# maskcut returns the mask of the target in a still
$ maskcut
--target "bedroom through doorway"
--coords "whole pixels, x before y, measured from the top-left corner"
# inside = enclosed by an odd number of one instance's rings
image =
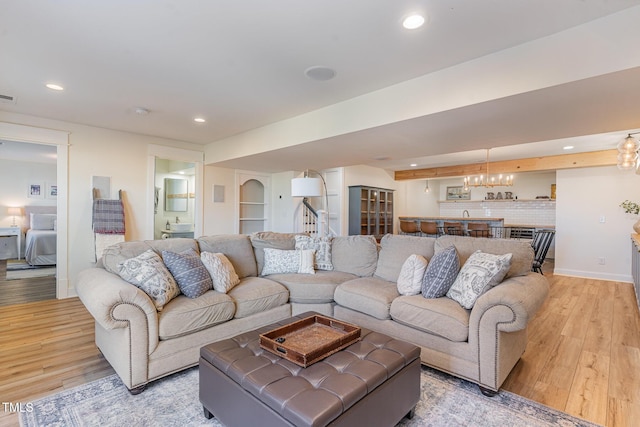
[[[52,145],[0,139],[0,210],[4,215],[0,216],[0,306],[33,302],[56,298],[57,252],[57,207],[58,203],[57,172],[57,147]]]

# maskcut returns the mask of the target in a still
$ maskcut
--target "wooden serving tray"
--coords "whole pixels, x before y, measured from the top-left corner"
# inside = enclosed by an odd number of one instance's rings
[[[260,335],[260,347],[305,368],[352,344],[360,339],[361,333],[361,328],[335,319],[319,315],[313,315]]]

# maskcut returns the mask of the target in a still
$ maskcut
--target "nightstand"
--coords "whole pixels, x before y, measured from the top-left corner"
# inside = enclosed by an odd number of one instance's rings
[[[21,252],[22,230],[18,227],[0,227],[0,237],[7,237],[16,236],[17,254],[17,258],[21,260]]]

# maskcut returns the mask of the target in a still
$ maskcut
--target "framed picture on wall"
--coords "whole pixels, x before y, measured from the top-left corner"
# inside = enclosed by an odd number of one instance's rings
[[[53,199],[57,198],[57,185],[54,181],[54,183],[47,183],[46,188],[46,198]]]
[[[45,190],[44,183],[40,182],[34,182],[29,184],[28,185],[28,190],[27,197],[30,198],[40,199],[44,198],[45,194]]]
[[[446,200],[470,200],[470,189],[465,190],[463,186],[448,186],[446,194]]]

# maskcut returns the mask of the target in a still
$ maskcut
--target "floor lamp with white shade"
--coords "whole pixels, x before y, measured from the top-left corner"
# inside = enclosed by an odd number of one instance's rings
[[[311,170],[306,170],[302,178],[295,178],[291,180],[291,193],[292,197],[303,197],[303,204],[312,211],[316,212],[308,202],[308,197],[321,197],[324,189],[325,201],[325,210],[317,210],[319,228],[317,233],[321,236],[326,236],[329,234],[328,215],[328,196],[326,182],[319,172]],[[313,172],[319,175],[319,178],[311,177],[309,176],[309,172]]]

